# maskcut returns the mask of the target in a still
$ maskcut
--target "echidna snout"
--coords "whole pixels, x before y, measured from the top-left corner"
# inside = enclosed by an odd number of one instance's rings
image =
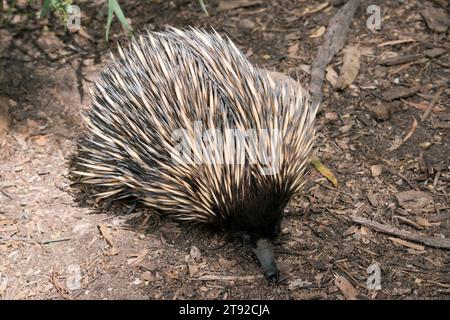
[[[271,240],[262,238],[262,239],[257,240],[256,245],[251,247],[252,251],[254,252],[258,259],[262,267],[265,276],[268,281],[272,283],[278,283],[279,279],[279,271],[276,265],[274,256],[273,245]]]

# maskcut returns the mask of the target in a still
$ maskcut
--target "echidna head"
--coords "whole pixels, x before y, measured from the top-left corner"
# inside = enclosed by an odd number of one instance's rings
[[[279,234],[283,211],[285,206],[279,202],[280,198],[275,192],[270,195],[266,194],[262,197],[248,202],[232,215],[229,215],[229,219],[227,224],[230,231],[240,235],[245,245],[249,247],[254,253],[259,261],[266,277],[271,282],[276,284],[279,280],[279,272],[276,263],[274,254],[273,241]]]
[[[279,271],[276,265],[274,256],[273,245],[271,239],[265,238],[260,238],[255,242],[254,240],[250,245],[250,247],[254,253],[257,257],[263,269],[266,279],[270,282],[274,283],[278,283],[279,279]]]

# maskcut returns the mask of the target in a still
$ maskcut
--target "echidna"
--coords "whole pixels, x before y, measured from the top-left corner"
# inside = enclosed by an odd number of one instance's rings
[[[221,37],[215,30],[209,31],[192,28],[185,30],[168,28],[162,32],[149,32],[134,39],[125,51],[119,47],[120,58],[114,58],[101,74],[92,91],[92,104],[84,117],[88,129],[85,139],[81,144],[78,163],[82,169],[73,172],[82,176],[81,182],[96,185],[96,199],[119,199],[133,197],[150,208],[181,220],[208,224],[240,236],[251,247],[261,264],[267,280],[278,283],[279,273],[274,258],[272,241],[278,233],[284,210],[288,203],[302,187],[314,137],[314,120],[317,108],[308,102],[296,82],[276,82],[264,70],[256,69],[230,39]]]

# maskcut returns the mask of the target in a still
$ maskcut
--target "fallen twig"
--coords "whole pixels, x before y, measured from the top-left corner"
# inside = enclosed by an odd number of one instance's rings
[[[231,276],[211,275],[205,275],[196,278],[192,278],[191,280],[204,281],[212,281],[216,280],[221,281],[234,281],[238,280],[243,281],[249,281],[258,279],[263,278],[263,275],[242,276]]]
[[[65,299],[68,300],[72,300],[74,299],[70,294],[69,290],[61,285],[56,279],[56,273],[54,267],[52,271],[52,276],[48,278],[50,282],[55,288],[58,293]]]
[[[0,237],[0,242],[13,241],[29,242],[41,244],[46,244],[58,242],[67,241],[71,240],[73,238],[61,238],[55,239],[41,240],[37,240],[29,238],[15,237]]]
[[[413,135],[417,128],[418,124],[417,120],[414,117],[413,119],[413,123],[411,128],[407,135],[403,138],[402,143],[404,143]]]
[[[308,252],[295,251],[287,248],[280,247],[276,247],[275,249],[274,247],[274,252],[278,254],[284,254],[298,256],[304,256],[308,255]]]
[[[14,198],[7,194],[4,190],[0,189],[0,192],[6,197],[12,200],[14,199]]]
[[[433,109],[434,106],[438,100],[442,93],[443,92],[443,88],[442,88],[440,89],[439,89],[433,98],[432,101],[424,113],[421,118],[421,121],[424,122],[428,117]]]
[[[353,17],[360,2],[360,0],[349,0],[336,14],[330,21],[328,27],[325,37],[324,43],[320,47],[316,58],[312,64],[311,71],[311,76],[309,88],[311,95],[312,104],[320,103],[322,96],[322,86],[326,67],[331,61],[338,51],[342,49],[345,43],[352,18]]]
[[[421,243],[430,247],[448,249],[450,249],[450,239],[444,238],[440,238],[428,237],[421,234],[409,232],[410,231],[401,230],[395,227],[388,225],[379,223],[362,217],[352,216],[351,219],[354,222],[373,229],[380,232],[392,235],[409,240]]]
[[[406,39],[402,39],[389,41],[378,44],[377,47],[391,46],[401,44],[412,42],[414,42],[418,41],[412,38],[408,38]]]

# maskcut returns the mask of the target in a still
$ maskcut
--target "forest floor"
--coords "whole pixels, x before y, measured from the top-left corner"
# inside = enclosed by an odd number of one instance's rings
[[[105,40],[105,1],[81,1],[81,30],[69,32],[53,18],[41,20],[30,14],[39,10],[19,0],[9,24],[0,30],[0,43],[3,49],[4,76],[0,86],[0,103],[9,107],[10,129],[0,144],[0,298],[9,299],[343,299],[359,295],[374,299],[450,299],[450,251],[383,233],[351,221],[353,216],[362,217],[418,235],[439,239],[450,238],[450,58],[449,33],[441,17],[450,14],[446,1],[362,1],[352,22],[346,45],[357,46],[360,56],[359,75],[349,87],[338,92],[326,79],[322,109],[317,118],[316,157],[333,172],[339,182],[336,188],[313,169],[304,190],[288,207],[277,244],[277,259],[283,280],[279,285],[269,285],[262,275],[255,257],[237,241],[151,214],[143,207],[132,208],[128,203],[118,203],[105,210],[73,185],[69,172],[77,141],[82,135],[81,110],[89,106],[89,88],[109,58],[109,50],[116,52],[115,42],[125,43],[127,39],[115,18],[108,44]],[[307,87],[310,67],[323,40],[323,28],[339,8],[339,1],[314,1],[206,0],[209,16],[205,15],[196,1],[121,1],[123,10],[135,30],[162,30],[165,25],[214,27],[220,34],[227,34],[256,65],[283,73],[299,80]],[[366,27],[369,4],[379,5],[382,14],[381,29],[373,32]],[[373,290],[367,287],[368,268],[373,265],[380,267],[381,290]],[[344,60],[342,51],[332,61],[331,66],[338,74]]]

